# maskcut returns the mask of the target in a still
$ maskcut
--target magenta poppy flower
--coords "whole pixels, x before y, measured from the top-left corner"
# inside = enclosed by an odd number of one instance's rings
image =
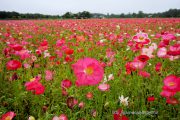
[[[158,62],[155,66],[156,73],[157,72],[159,72],[160,71],[162,67],[162,63],[160,62]]]
[[[166,98],[172,97],[177,93],[175,92],[170,91],[167,87],[163,86],[163,91],[159,94],[163,97],[167,97]]]
[[[180,78],[174,75],[171,75],[167,76],[164,80],[164,86],[168,88],[166,89],[170,89],[168,90],[176,92],[180,91]]]
[[[176,39],[176,36],[172,34],[168,33],[166,33],[162,35],[162,39],[168,40],[172,40]]]
[[[28,50],[20,50],[22,51],[17,51],[16,50],[15,55],[19,56],[21,60],[26,60],[24,59],[30,58],[30,54]]]
[[[74,64],[72,66],[73,71],[74,69],[74,74],[75,74],[77,78],[76,83],[77,86],[81,86],[94,85],[98,84],[103,78],[104,74],[104,72],[103,68],[99,62],[95,59],[91,58],[84,58],[79,60]]]
[[[20,62],[17,60],[11,60],[7,62],[6,67],[8,70],[16,70],[20,68],[21,68],[22,65],[21,62]]]
[[[2,118],[1,116],[0,120],[12,120],[16,115],[14,112],[10,111],[2,115]]]
[[[45,89],[45,87],[37,80],[33,80],[35,81],[27,82],[26,81],[25,85],[27,91],[32,91],[34,94],[39,95],[44,93]]]

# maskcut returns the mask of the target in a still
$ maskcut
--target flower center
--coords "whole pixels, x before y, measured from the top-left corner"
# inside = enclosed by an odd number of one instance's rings
[[[139,40],[144,40],[144,38],[145,37],[141,36],[140,35]]]
[[[92,75],[94,71],[92,67],[88,67],[85,69],[85,73],[88,75]]]
[[[7,120],[11,120],[11,118],[12,117],[8,116],[4,119]]]
[[[176,84],[173,82],[169,82],[169,86],[174,86]]]

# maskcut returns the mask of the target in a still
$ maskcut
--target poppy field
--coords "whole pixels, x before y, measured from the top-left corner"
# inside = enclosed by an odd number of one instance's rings
[[[180,117],[180,52],[180,18],[144,18],[142,19],[102,19],[68,20],[12,20],[0,21],[0,116],[0,120],[171,120],[178,120]]]

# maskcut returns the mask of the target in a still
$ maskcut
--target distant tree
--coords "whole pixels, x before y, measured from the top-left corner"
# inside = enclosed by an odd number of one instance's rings
[[[62,14],[62,18],[73,18],[75,16],[70,12],[66,12],[63,16]]]
[[[144,16],[144,15],[143,11],[139,11],[137,15],[138,18],[143,18]]]

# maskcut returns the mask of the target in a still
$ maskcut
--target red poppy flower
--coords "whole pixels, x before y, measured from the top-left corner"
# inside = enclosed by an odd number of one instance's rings
[[[119,109],[113,114],[114,120],[129,120],[128,117],[127,117],[124,115],[122,115],[123,110],[121,109]]]
[[[74,50],[72,49],[66,49],[65,52],[67,55],[70,55],[74,53]]]
[[[147,99],[148,102],[153,102],[155,99],[155,97],[153,96],[149,96]]]
[[[140,55],[139,57],[138,55],[138,60],[142,61],[140,62],[145,62],[149,60],[149,57],[146,55]]]
[[[21,45],[17,44],[13,45],[12,47],[15,51],[19,51],[22,50],[23,47]]]
[[[16,69],[21,68],[22,65],[21,62],[20,62],[17,60],[11,60],[7,62],[6,67],[8,70],[18,70]]]
[[[13,112],[11,111],[9,112],[8,112],[2,115],[2,118],[1,116],[0,120],[11,120],[17,115]]]
[[[161,70],[162,64],[163,63],[159,62],[155,65],[155,69],[157,73],[158,72]]]
[[[70,80],[66,79],[61,82],[61,87],[64,88],[70,88],[72,86],[72,82]]]

